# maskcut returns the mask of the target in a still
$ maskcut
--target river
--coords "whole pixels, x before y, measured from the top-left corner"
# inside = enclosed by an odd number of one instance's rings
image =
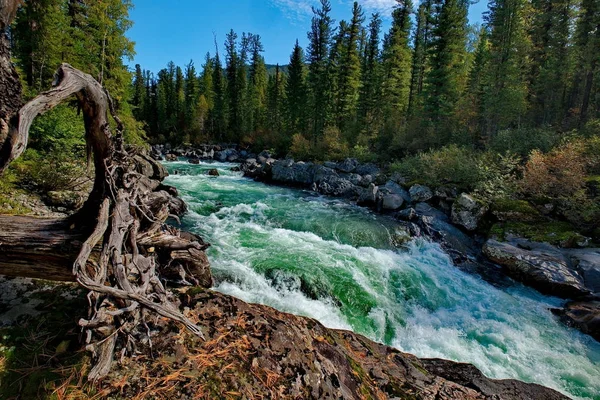
[[[600,344],[591,338],[563,325],[548,309],[562,305],[561,300],[544,296],[519,284],[506,287],[497,287],[457,269],[437,244],[418,239],[401,250],[394,246],[395,224],[392,219],[337,199],[326,198],[307,191],[270,186],[243,178],[241,174],[229,171],[233,164],[172,162],[165,164],[171,173],[165,183],[176,186],[191,210],[182,219],[183,227],[204,237],[212,246],[208,251],[217,290],[248,302],[265,304],[282,311],[315,318],[328,327],[347,329],[420,357],[447,359],[475,364],[486,376],[499,379],[513,378],[554,388],[574,398],[600,399]],[[209,178],[205,172],[210,168],[217,168],[222,176]]]

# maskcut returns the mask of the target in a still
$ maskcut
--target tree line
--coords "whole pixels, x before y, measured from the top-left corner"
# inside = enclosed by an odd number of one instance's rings
[[[391,29],[382,34],[382,16],[376,12],[367,19],[361,6],[355,1],[350,19],[337,23],[332,19],[330,0],[321,0],[319,8],[314,8],[306,50],[295,44],[285,73],[280,69],[267,73],[260,36],[246,33],[239,36],[232,30],[227,34],[222,55],[217,44],[214,56],[208,53],[199,74],[192,62],[182,69],[171,63],[156,75],[136,65],[132,103],[136,117],[145,123],[150,140],[179,143],[232,142],[275,148],[282,151],[325,153],[331,156],[372,151],[392,157],[453,143],[485,148],[502,132],[509,130],[546,129],[562,132],[577,128],[598,117],[600,104],[600,0],[491,0],[482,25],[468,25],[469,2],[465,0],[423,0],[415,10],[410,0],[398,0],[391,16]]]

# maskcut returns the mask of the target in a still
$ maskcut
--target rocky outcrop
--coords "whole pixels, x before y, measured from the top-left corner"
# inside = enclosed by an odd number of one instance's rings
[[[550,246],[526,249],[515,244],[504,243],[494,240],[490,240],[483,246],[483,252],[489,259],[503,267],[507,274],[517,281],[524,283],[546,294],[566,298],[575,298],[587,295],[591,292],[585,285],[584,279],[580,272],[565,255]]]
[[[475,198],[465,193],[462,193],[453,204],[451,211],[452,222],[470,231],[476,230],[479,226],[481,221],[489,209],[486,204]]]
[[[211,291],[192,289],[179,295],[180,306],[187,316],[200,324],[207,340],[200,340],[177,324],[160,319],[148,322],[149,342],[139,345],[136,358],[122,360],[107,377],[92,389],[108,398],[160,397],[169,399],[196,398],[221,398],[227,393],[239,398],[318,399],[492,399],[496,400],[529,399],[559,400],[567,398],[556,391],[538,385],[512,380],[494,380],[486,377],[472,365],[437,359],[420,359],[347,331],[327,329],[315,320],[283,313],[266,306],[248,304],[232,297]],[[57,286],[38,284],[30,280],[5,280],[0,277],[0,321],[4,323],[4,334],[20,321],[18,329],[37,327],[39,318],[43,318],[46,326],[53,326],[52,337],[35,345],[59,361],[63,367],[69,364],[71,353],[76,354],[80,348],[77,331],[69,328],[79,318],[87,303],[84,292],[75,286],[63,285]],[[38,382],[27,374],[20,376],[24,387],[40,384],[40,388],[33,387],[31,391],[39,395],[54,388]],[[6,360],[8,369],[27,361],[36,354],[16,352],[24,358]],[[36,370],[57,373],[54,363],[42,363]],[[64,354],[56,349],[66,344],[69,351]],[[65,380],[72,371],[69,367],[60,369],[66,371]],[[21,398],[30,398],[23,391]]]

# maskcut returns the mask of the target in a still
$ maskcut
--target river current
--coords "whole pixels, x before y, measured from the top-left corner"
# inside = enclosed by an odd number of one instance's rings
[[[395,225],[393,220],[340,200],[319,196],[307,191],[270,186],[247,179],[229,170],[234,164],[170,162],[165,164],[171,174],[165,182],[177,187],[190,210],[181,220],[184,228],[200,235],[213,245],[208,251],[215,282],[214,289],[252,303],[266,304],[282,311],[315,318],[328,327],[350,330],[419,357],[442,358],[473,364],[489,377],[498,379],[513,378],[550,387],[574,398],[600,399],[600,344],[582,333],[564,326],[548,309],[562,305],[561,300],[544,296],[520,284],[498,287],[457,269],[438,245],[424,240],[416,240],[401,249],[394,247]],[[222,176],[210,178],[206,173],[209,168],[217,168]]]

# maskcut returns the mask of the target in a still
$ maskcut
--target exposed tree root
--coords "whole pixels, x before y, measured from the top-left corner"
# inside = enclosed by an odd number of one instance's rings
[[[181,204],[173,205],[172,196],[166,191],[153,191],[160,186],[153,178],[139,173],[140,155],[127,153],[123,148],[121,122],[115,114],[110,95],[90,76],[64,63],[56,73],[55,88],[38,96],[19,110],[16,125],[10,127],[11,146],[8,157],[0,157],[0,172],[22,153],[27,146],[29,127],[36,116],[54,107],[73,95],[78,98],[83,114],[86,130],[86,141],[94,159],[96,177],[93,190],[85,206],[71,221],[89,232],[73,265],[73,274],[78,282],[90,292],[88,296],[90,309],[88,318],[80,320],[79,325],[85,329],[87,348],[94,354],[95,364],[88,376],[91,381],[101,379],[109,373],[116,349],[120,349],[121,355],[135,353],[137,340],[151,340],[145,320],[152,314],[179,322],[195,335],[204,338],[201,329],[181,313],[164,285],[163,271],[174,270],[180,284],[211,285],[210,274],[207,278],[207,261],[203,251],[208,246],[190,234],[183,238],[179,231],[164,224],[175,206],[181,208]],[[109,110],[117,125],[117,134],[112,136],[108,115]],[[92,256],[99,246],[99,256]],[[95,222],[91,227],[90,220],[95,218]]]

